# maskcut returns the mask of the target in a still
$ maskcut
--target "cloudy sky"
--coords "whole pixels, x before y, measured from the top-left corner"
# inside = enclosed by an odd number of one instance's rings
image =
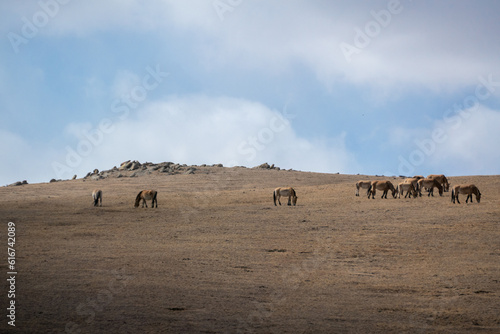
[[[7,0],[0,3],[0,157],[0,186],[24,179],[31,183],[82,176],[95,168],[108,169],[130,159],[142,161],[255,166],[265,162],[281,167],[307,171],[399,175],[441,173],[452,175],[500,174],[500,20],[500,2],[492,0],[477,1],[372,1],[198,0],[104,1],[56,0],[22,1]]]

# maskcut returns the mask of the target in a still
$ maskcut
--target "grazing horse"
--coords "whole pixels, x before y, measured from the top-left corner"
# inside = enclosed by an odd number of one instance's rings
[[[429,196],[433,195],[433,191],[434,187],[438,188],[439,192],[439,195],[442,196],[443,194],[443,188],[441,184],[435,179],[421,179],[419,180],[418,181],[418,192],[421,197],[422,195],[422,189],[425,188],[430,189],[428,195]]]
[[[416,192],[417,191],[418,193],[419,188],[418,184],[418,180],[419,180],[424,177],[415,176],[411,178],[406,178],[403,182],[403,183],[408,184],[412,184]]]
[[[466,202],[467,204],[470,197],[471,204],[473,202],[472,198],[472,194],[475,194],[477,202],[480,203],[481,195],[481,194],[478,188],[473,184],[464,184],[460,185],[457,185],[452,188],[451,197],[452,204],[453,203],[455,203],[455,199],[459,205],[460,204],[459,199],[459,195],[460,193],[467,194]]]
[[[102,191],[98,189],[94,189],[96,190],[93,190],[92,195],[94,206],[98,206],[98,203],[100,203],[101,208],[102,206]]]
[[[141,190],[143,191],[139,192],[136,198],[134,207],[138,207],[141,200],[142,200],[142,207],[147,206],[146,200],[152,200],[151,206],[154,208],[156,203],[156,209],[157,207],[157,191],[153,190]]]
[[[368,191],[370,187],[372,182],[370,181],[358,181],[356,184],[356,191],[355,195],[358,196],[359,196],[359,189],[365,189],[367,190],[367,194],[368,196]]]
[[[432,174],[427,176],[428,179],[436,179],[443,187],[445,192],[448,192],[449,190],[449,184],[447,178],[442,174],[438,175],[436,174]]]
[[[403,183],[399,183],[397,188],[398,192],[398,198],[400,198],[402,194],[406,191],[406,193],[405,198],[413,196],[413,198],[416,198],[418,194],[418,193],[413,184],[414,183],[409,183],[401,182]]]
[[[290,187],[286,188],[276,188],[273,193],[274,206],[278,206],[276,204],[276,200],[278,200],[279,205],[281,205],[280,198],[281,196],[286,197],[288,197],[288,206],[292,205],[295,206],[298,198],[294,189]]]
[[[387,200],[387,194],[390,189],[391,189],[393,198],[396,198],[396,195],[397,191],[393,184],[389,181],[385,180],[386,181],[373,181],[368,191],[368,197],[369,199],[371,194],[373,200],[377,189],[383,191],[382,197],[380,198],[386,198]]]

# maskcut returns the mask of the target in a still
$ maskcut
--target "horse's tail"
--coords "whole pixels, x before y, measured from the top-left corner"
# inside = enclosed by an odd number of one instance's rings
[[[454,189],[452,189],[451,194],[451,202],[454,203],[454,193],[455,193]]]
[[[367,191],[368,197],[370,197],[373,185],[371,183]]]
[[[275,207],[276,205],[276,190],[274,190],[273,193],[273,200]]]
[[[135,201],[135,205],[133,206],[137,207],[139,206],[139,202],[140,202],[142,191],[140,191],[136,197]]]
[[[157,207],[157,191],[154,191],[153,200],[152,206],[153,208],[156,203],[156,209]]]

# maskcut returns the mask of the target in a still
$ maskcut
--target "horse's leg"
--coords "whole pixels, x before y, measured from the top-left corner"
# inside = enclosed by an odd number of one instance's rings
[[[290,206],[291,206],[291,193],[288,198],[288,201],[287,205]]]

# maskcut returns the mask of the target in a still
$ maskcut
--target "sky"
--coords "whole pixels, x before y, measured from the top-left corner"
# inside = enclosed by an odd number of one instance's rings
[[[379,175],[483,175],[500,174],[500,36],[500,2],[494,0],[474,1],[454,0],[432,1],[391,0],[387,1],[273,0],[149,0],[104,1],[56,0],[22,1],[0,1],[0,186],[23,180],[33,183],[84,176],[93,169],[106,170],[128,160],[157,163],[167,161],[185,164],[218,164],[253,167],[266,162],[282,168],[316,172]]]

